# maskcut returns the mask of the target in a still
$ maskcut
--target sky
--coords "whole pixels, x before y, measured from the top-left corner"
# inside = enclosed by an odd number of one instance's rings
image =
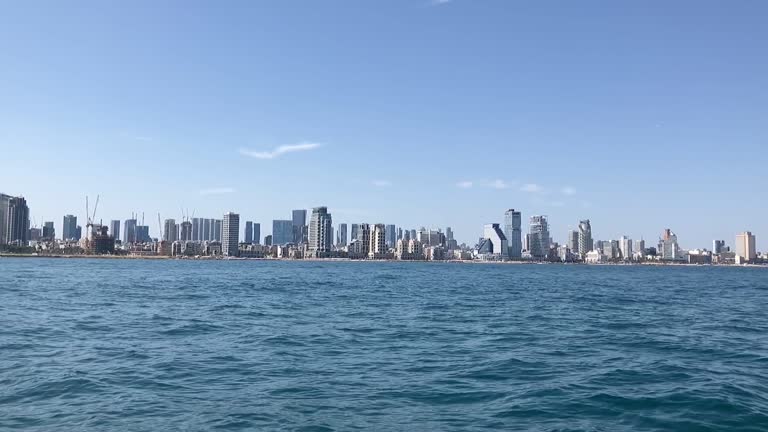
[[[451,226],[460,242],[475,243],[485,223],[502,222],[505,209],[519,209],[525,221],[532,215],[548,215],[553,239],[563,242],[580,219],[590,218],[595,239],[615,239],[622,235],[654,242],[666,227],[676,232],[683,248],[709,247],[716,237],[732,245],[737,232],[752,230],[760,250],[768,246],[768,147],[768,1],[687,0],[612,1],[415,0],[143,1],[125,2],[79,1],[6,2],[0,15],[0,192],[27,197],[34,224],[53,219],[59,234],[64,213],[85,217],[85,196],[101,195],[96,219],[124,219],[142,211],[155,236],[158,217],[182,219],[182,208],[198,217],[218,217],[229,210],[262,224],[262,235],[270,234],[272,219],[289,219],[291,209],[328,206],[335,223],[387,223],[409,228]]]

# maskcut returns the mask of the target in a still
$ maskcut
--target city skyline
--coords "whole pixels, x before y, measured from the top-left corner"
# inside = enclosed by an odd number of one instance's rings
[[[761,20],[768,12],[768,3],[704,4],[690,0],[619,6],[597,3],[561,7],[558,14],[539,4],[509,6],[507,2],[394,0],[380,4],[305,6],[235,2],[224,8],[196,4],[138,2],[126,5],[97,4],[85,9],[51,1],[47,15],[24,3],[7,5],[0,20],[0,45],[5,54],[0,72],[0,147],[3,159],[0,181],[4,193],[26,197],[36,226],[52,220],[61,234],[61,216],[72,213],[84,225],[83,196],[102,194],[102,220],[125,219],[135,211],[181,220],[180,207],[217,219],[230,210],[263,224],[267,235],[273,219],[289,218],[288,210],[328,206],[336,221],[382,223],[405,227],[453,227],[460,242],[475,242],[485,223],[504,223],[499,214],[509,208],[521,209],[525,221],[530,215],[547,215],[554,238],[562,244],[580,220],[589,219],[600,238],[656,238],[660,230],[670,226],[688,245],[701,247],[743,231],[768,232],[759,174],[768,161],[764,147],[768,61],[761,55],[768,31]],[[350,170],[374,160],[383,170]]]

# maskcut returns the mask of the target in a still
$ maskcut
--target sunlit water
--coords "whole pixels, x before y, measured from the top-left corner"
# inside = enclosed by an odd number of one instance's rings
[[[0,430],[274,430],[421,430],[768,431],[768,269],[732,268],[683,268],[436,264],[423,263],[227,262],[0,258]]]

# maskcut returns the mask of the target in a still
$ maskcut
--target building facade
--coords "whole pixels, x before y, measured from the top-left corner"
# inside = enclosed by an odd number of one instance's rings
[[[530,252],[532,257],[540,259],[546,258],[549,253],[550,238],[548,226],[547,217],[540,215],[530,217]]]
[[[253,242],[253,222],[251,221],[246,221],[245,223],[244,242],[248,244],[252,244]]]
[[[283,245],[294,242],[294,226],[292,220],[273,220],[272,235],[272,244],[277,245]]]
[[[62,232],[62,239],[66,241],[69,240],[76,240],[77,221],[77,217],[73,215],[66,215],[63,217]],[[119,227],[119,220],[118,225]]]
[[[26,246],[28,241],[29,231],[29,208],[26,201],[23,197],[11,197],[8,202],[6,238],[6,243],[22,246]]]
[[[164,223],[164,230],[162,234],[162,240],[166,242],[172,242],[176,241],[177,237],[177,232],[176,227],[177,227],[175,219],[166,219]]]
[[[522,253],[523,247],[522,243],[521,220],[521,212],[517,211],[514,209],[510,209],[505,212],[504,223],[504,234],[507,239],[509,251],[508,253],[508,257],[514,259],[518,259],[522,257]]]
[[[753,261],[757,258],[756,249],[756,240],[754,235],[751,232],[747,231],[736,236],[735,251],[736,255],[743,258],[747,262]]]
[[[578,239],[578,253],[583,259],[586,255],[586,254],[594,249],[594,243],[592,235],[591,224],[589,218],[584,220],[580,221],[578,229],[579,236]]]
[[[319,258],[330,257],[333,247],[332,220],[332,215],[328,212],[327,207],[318,207],[312,209],[312,214],[309,225],[308,242],[308,249],[310,257]]]
[[[339,225],[338,232],[338,241],[337,243],[339,247],[346,247],[348,244],[348,225],[345,223],[343,223]]]
[[[383,224],[376,224],[370,229],[369,248],[369,259],[380,259],[386,257],[388,250],[386,240],[386,226]]]
[[[307,224],[307,211],[303,209],[297,210],[292,210],[292,217],[293,243],[300,244],[305,242],[304,235],[304,228]]]
[[[8,217],[9,203],[12,197],[8,195],[0,193],[0,245],[7,243],[8,221]]]
[[[119,220],[111,220],[110,223],[109,228],[109,232],[112,237],[116,241],[120,239],[120,226],[121,224]],[[76,226],[76,222],[75,220],[75,224]]]
[[[240,219],[240,215],[231,212],[226,214],[225,214],[222,220],[222,240],[221,244],[223,256],[238,256],[239,247]]]

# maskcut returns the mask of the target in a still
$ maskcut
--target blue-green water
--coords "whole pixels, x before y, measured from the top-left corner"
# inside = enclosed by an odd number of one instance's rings
[[[21,259],[0,259],[0,430],[112,431],[121,430],[369,430],[706,431],[768,431],[768,269],[732,268],[680,268],[394,263],[231,262]]]

